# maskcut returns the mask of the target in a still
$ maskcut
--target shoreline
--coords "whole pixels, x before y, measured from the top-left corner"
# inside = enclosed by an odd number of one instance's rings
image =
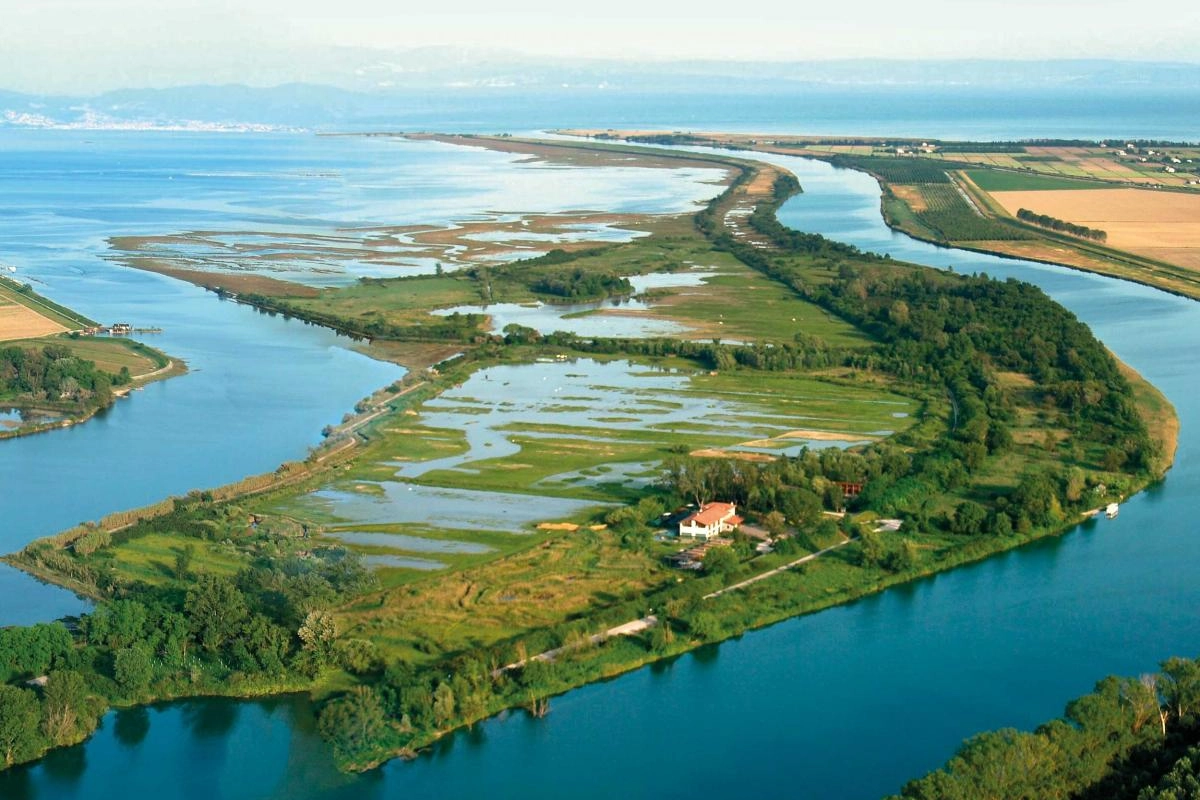
[[[783,621],[854,601],[892,587],[922,579],[1051,537],[1064,535],[1078,529],[1084,518],[998,542],[988,541],[983,546],[955,551],[952,558],[934,567],[891,574],[872,583],[848,589],[814,602],[765,614],[741,630],[727,632],[719,638],[708,641],[692,639],[682,640],[662,653],[643,653],[641,657],[617,664],[609,662],[590,665],[584,676],[547,691],[542,697],[553,697],[588,683],[619,676],[655,662],[738,636],[746,630],[758,630]],[[366,771],[393,757],[411,757],[450,732],[491,717],[506,709],[519,707],[524,703],[513,701],[493,707],[450,728],[433,732],[429,736],[403,747],[379,752],[378,757],[343,765],[355,771]],[[1179,422],[1174,410],[1158,390],[1126,365],[1131,380],[1144,396],[1138,408],[1145,408],[1145,397],[1165,402],[1174,425],[1167,426],[1162,444],[1167,464],[1162,471],[1169,469],[1178,445]],[[1133,483],[1126,499],[1156,482],[1154,478],[1148,476]],[[288,486],[286,481],[239,496],[268,492]],[[310,693],[320,690],[321,684],[317,680],[301,690]],[[321,470],[304,474],[303,479],[320,477]],[[386,413],[380,410],[373,418],[362,421],[364,425]],[[215,696],[244,697],[257,695],[228,694]],[[169,699],[181,699],[187,695],[179,695]],[[21,569],[27,568],[22,563],[15,563]],[[413,385],[407,392],[421,388]],[[266,694],[290,694],[286,691]],[[342,446],[344,451],[355,448]],[[50,583],[62,584],[51,578]],[[201,693],[194,696],[214,696]],[[772,568],[764,567],[763,574]]]
[[[881,215],[889,228],[931,245],[947,249],[959,249],[1010,260],[1035,262],[1118,279],[1150,287],[1174,295],[1200,301],[1200,271],[1113,248],[1081,241],[1012,219],[1004,221],[1036,234],[1034,242],[1065,245],[1085,258],[1102,257],[1119,262],[1109,269],[1099,263],[1092,266],[1075,263],[1068,263],[1038,254],[1016,254],[979,245],[970,241],[952,243],[898,222],[886,204],[889,196],[909,207],[885,178],[863,166],[840,165],[833,162],[839,154],[831,152],[808,152],[776,145],[775,140],[813,144],[839,139],[870,141],[881,141],[880,137],[840,137],[779,134],[736,134],[705,132],[670,134],[662,131],[575,129],[559,129],[551,132],[578,138],[581,144],[596,142],[639,144],[638,137],[648,138],[681,136],[689,141],[680,141],[678,145],[741,151],[750,156],[757,152],[823,161],[837,167],[862,172],[875,178],[881,189]],[[1017,170],[979,164],[977,168],[1021,175],[1028,174]],[[1113,187],[1147,189],[1147,185],[1135,182],[1110,182]],[[1154,190],[1192,195],[1194,190],[1168,186]],[[886,137],[888,142],[922,143],[923,139],[906,137]],[[984,219],[992,218],[988,208],[980,208]],[[1097,178],[1079,178],[1081,183],[1096,183]],[[971,186],[967,190],[973,199],[979,200]],[[1089,256],[1088,249],[1101,251]],[[1160,277],[1156,272],[1161,270],[1168,272]]]

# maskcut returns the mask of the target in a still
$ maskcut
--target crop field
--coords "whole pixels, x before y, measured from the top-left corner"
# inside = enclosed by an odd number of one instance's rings
[[[62,332],[67,329],[26,306],[13,303],[5,303],[3,298],[0,298],[0,341],[8,341],[39,337]]]
[[[1011,213],[1023,208],[1108,232],[1108,245],[1133,253],[1194,269],[1200,269],[1200,195],[1125,188],[1097,190],[1000,191],[992,193],[992,197]]]
[[[1015,240],[1031,238],[1029,234],[1021,230],[982,216],[967,203],[955,185],[939,183],[919,186],[924,209],[915,213],[916,217],[922,224],[935,231],[946,241],[996,240]]]
[[[44,336],[66,331],[70,322],[50,307],[44,307],[34,298],[17,291],[5,281],[0,283],[0,341],[9,341]]]
[[[1079,190],[1106,189],[1113,187],[1102,183],[1040,175],[993,170],[967,170],[966,174],[976,186],[988,192],[1011,191]]]
[[[928,159],[892,157],[856,157],[833,158],[833,164],[869,171],[891,184],[950,184],[951,180],[947,173],[947,166]]]
[[[1131,184],[1188,187],[1190,181],[1196,180],[1200,163],[1200,149],[1168,147],[1162,149],[1140,148],[1130,151],[1114,147],[1052,146],[1025,145],[1019,152],[1001,154],[951,151],[939,152],[921,156],[926,159],[963,162],[1008,170],[1019,170],[1032,177],[1077,178]],[[1167,172],[1169,166],[1175,172]]]

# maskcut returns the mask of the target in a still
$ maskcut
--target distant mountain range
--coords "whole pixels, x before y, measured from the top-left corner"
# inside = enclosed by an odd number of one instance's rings
[[[910,61],[864,60],[775,62],[675,61],[659,62],[537,58],[513,53],[439,47],[394,52],[344,48],[315,53],[302,65],[259,65],[245,77],[259,86],[217,85],[121,89],[84,98],[0,92],[0,125],[66,128],[178,128],[251,130],[283,127],[326,128],[387,126],[434,102],[456,103],[470,97],[572,97],[598,94],[703,93],[793,94],[807,92],[928,88],[932,91],[1069,90],[1083,92],[1200,90],[1200,64],[1085,60],[1043,61]],[[298,75],[318,82],[286,82]]]

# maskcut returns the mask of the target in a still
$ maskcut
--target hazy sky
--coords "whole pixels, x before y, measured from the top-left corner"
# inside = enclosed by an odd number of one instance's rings
[[[517,50],[533,54],[623,57],[790,60],[866,57],[903,58],[1026,58],[1082,57],[1200,61],[1200,17],[1191,0],[1172,0],[1141,7],[1122,0],[861,0],[840,3],[769,0],[747,3],[670,0],[603,0],[590,4],[543,0],[467,0],[414,4],[398,0],[0,0],[0,88],[53,91],[91,91],[122,86],[153,86],[226,80],[260,83],[290,79],[337,81],[332,63],[317,51],[334,45],[394,48],[449,44]]]

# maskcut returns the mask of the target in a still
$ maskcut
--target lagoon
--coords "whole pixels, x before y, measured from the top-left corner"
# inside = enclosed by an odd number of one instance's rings
[[[941,764],[966,735],[1006,725],[1029,728],[1061,712],[1063,704],[1109,672],[1139,674],[1172,654],[1194,655],[1200,624],[1194,612],[1200,600],[1200,537],[1195,535],[1193,505],[1200,491],[1197,463],[1200,386],[1192,362],[1200,346],[1200,305],[1141,286],[1059,268],[936,248],[890,232],[878,217],[879,190],[872,179],[815,162],[787,159],[806,190],[780,211],[787,224],[907,259],[1019,278],[1039,284],[1092,325],[1113,350],[1164,391],[1177,406],[1183,425],[1178,459],[1166,482],[1124,504],[1119,519],[1085,524],[1070,533],[844,606],[788,622],[552,700],[550,716],[534,721],[519,711],[450,737],[414,762],[393,762],[367,776],[337,776],[313,733],[306,704],[280,699],[264,703],[188,702],[147,711],[121,734],[120,715],[111,713],[94,739],[34,766],[0,774],[0,795],[21,800],[100,797],[151,786],[159,797],[280,798],[395,798],[434,795],[445,798],[690,797],[872,798],[897,789],[904,780]],[[678,746],[681,741],[705,742],[704,752]]]

